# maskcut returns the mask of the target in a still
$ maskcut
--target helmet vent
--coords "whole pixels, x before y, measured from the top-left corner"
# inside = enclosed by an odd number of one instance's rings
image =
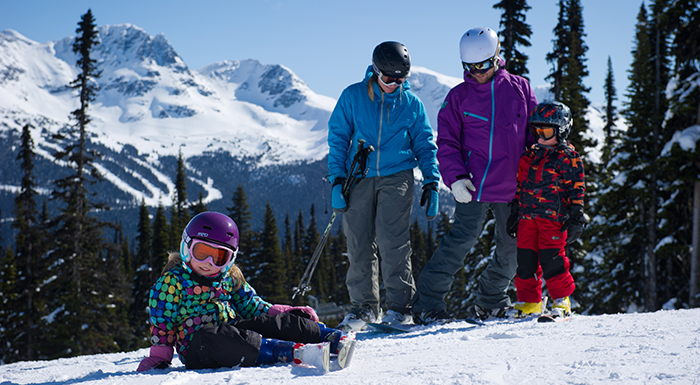
[[[202,227],[206,230],[212,230],[212,227],[205,225]]]
[[[234,234],[230,232],[227,232],[227,235],[231,236],[229,237],[234,237]]]

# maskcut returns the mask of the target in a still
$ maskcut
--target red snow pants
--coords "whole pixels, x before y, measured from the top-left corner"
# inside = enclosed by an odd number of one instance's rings
[[[517,258],[518,266],[515,281],[517,292],[517,301],[522,302],[540,302],[542,297],[542,281],[544,277],[550,296],[554,299],[570,296],[575,288],[574,280],[569,271],[570,262],[565,253],[566,240],[567,236],[566,232],[561,232],[561,223],[554,221],[540,218],[528,219],[522,218],[519,223],[517,239]]]

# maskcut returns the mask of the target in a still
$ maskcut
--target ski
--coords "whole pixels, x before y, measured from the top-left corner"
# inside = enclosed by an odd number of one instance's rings
[[[537,322],[540,323],[561,322],[569,320],[571,316],[561,317],[553,317],[552,315],[548,314],[542,314],[544,315],[540,315],[537,319]]]
[[[465,322],[471,325],[480,326],[487,325],[483,322],[475,319],[469,318],[463,319],[449,320],[444,322],[436,322],[424,325],[392,325],[380,323],[367,323],[366,325],[373,329],[375,331],[392,334],[403,333],[407,333],[418,330],[421,328],[444,325],[452,323],[461,322]]]

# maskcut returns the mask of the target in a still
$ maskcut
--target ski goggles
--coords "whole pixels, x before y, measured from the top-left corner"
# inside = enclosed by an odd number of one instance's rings
[[[406,81],[406,77],[402,78],[394,77],[390,77],[386,75],[383,74],[376,66],[377,65],[373,65],[373,69],[375,73],[376,73],[379,80],[384,86],[390,87],[394,86],[398,86],[402,84]],[[382,78],[386,77],[386,81]]]
[[[552,138],[556,135],[557,128],[553,126],[531,124],[529,127],[532,134],[535,138],[541,138],[545,140],[548,140]]]
[[[190,256],[199,262],[205,263],[208,262],[218,268],[224,267],[231,262],[234,261],[237,253],[229,248],[210,242],[192,237],[188,243],[188,248]]]
[[[479,63],[470,63],[462,62],[464,70],[469,72],[471,74],[478,74],[486,72],[495,66],[497,58],[495,56]]]

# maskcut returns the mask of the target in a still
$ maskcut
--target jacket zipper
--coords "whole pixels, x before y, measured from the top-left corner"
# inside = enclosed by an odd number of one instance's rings
[[[377,147],[376,151],[377,155],[376,167],[377,171],[377,176],[380,177],[380,169],[379,171],[380,157],[381,139],[383,124],[383,118],[384,96],[384,92],[381,92],[380,116],[379,129]]]
[[[486,168],[484,172],[479,190],[479,193],[476,200],[481,202],[481,196],[484,189],[485,180],[487,176],[490,166],[492,159],[492,151],[494,130],[495,118],[495,104],[494,85],[495,83],[492,77],[491,82],[491,101],[492,105],[491,114],[491,128],[489,146],[489,159]]]

